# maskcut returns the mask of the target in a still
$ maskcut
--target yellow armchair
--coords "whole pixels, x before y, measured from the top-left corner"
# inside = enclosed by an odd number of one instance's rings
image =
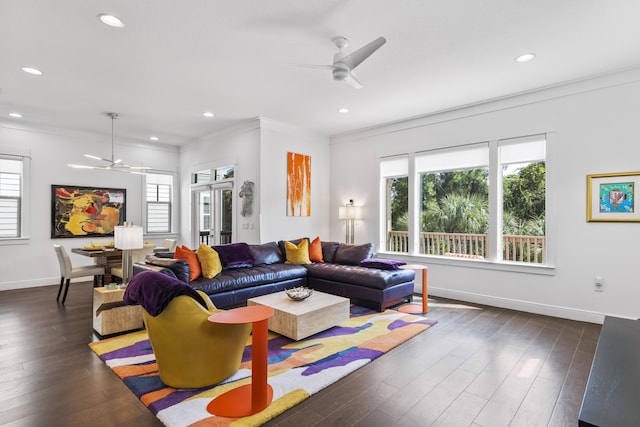
[[[152,316],[143,309],[143,316],[153,350],[155,354],[161,379],[164,384],[176,388],[198,388],[216,384],[228,378],[238,371],[244,349],[251,330],[251,324],[240,325],[215,324],[208,321],[208,317],[218,311],[205,293],[198,291],[208,305],[206,309],[190,296],[183,295],[175,297],[158,316]]]

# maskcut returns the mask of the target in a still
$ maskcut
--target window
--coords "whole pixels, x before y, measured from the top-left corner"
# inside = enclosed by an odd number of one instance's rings
[[[486,245],[489,216],[488,207],[488,188],[489,154],[488,145],[484,143],[455,149],[435,151],[416,155],[415,161],[420,193],[419,216],[420,233],[419,240],[419,254],[455,256],[463,254],[484,257],[486,253]]]
[[[20,237],[22,233],[21,213],[22,209],[23,169],[23,161],[3,158],[0,158],[0,238]]]
[[[200,184],[209,183],[228,180],[234,178],[235,168],[234,166],[225,166],[220,168],[202,170],[192,173],[191,180],[191,184]]]
[[[542,264],[546,263],[545,244],[546,214],[546,181],[545,140],[539,137],[499,141],[498,145],[500,156],[500,168],[502,183],[502,259],[510,261],[528,262]]]
[[[386,236],[384,246],[387,251],[400,252],[408,252],[408,158],[404,156],[402,157],[386,159],[382,161],[380,167],[384,197],[387,202],[384,207],[385,212],[382,235]]]
[[[483,259],[498,262],[513,262],[537,264],[546,264],[546,190],[545,135],[517,138],[418,153],[403,157],[403,168],[392,167],[399,159],[385,159],[381,160],[382,208],[387,213],[381,227],[388,251],[459,258]]]
[[[146,174],[146,224],[148,233],[164,233],[171,232],[172,202],[173,176],[161,174]]]

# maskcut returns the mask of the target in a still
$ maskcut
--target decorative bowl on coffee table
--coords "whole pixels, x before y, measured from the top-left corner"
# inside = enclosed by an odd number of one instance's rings
[[[296,301],[301,301],[307,298],[313,293],[313,289],[308,288],[304,287],[295,287],[297,288],[288,289],[285,291],[288,297],[293,300]]]

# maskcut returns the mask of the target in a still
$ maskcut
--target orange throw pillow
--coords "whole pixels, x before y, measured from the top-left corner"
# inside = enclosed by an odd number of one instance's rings
[[[199,261],[196,253],[186,246],[176,247],[174,255],[175,258],[184,260],[188,263],[190,272],[190,281],[194,280],[201,276],[201,269]]]
[[[308,249],[310,261],[315,262],[322,263],[324,262],[323,258],[321,241],[319,237],[316,237],[310,244]]]

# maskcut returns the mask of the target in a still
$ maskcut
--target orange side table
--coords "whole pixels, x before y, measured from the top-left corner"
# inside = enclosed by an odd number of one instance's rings
[[[252,323],[252,382],[229,391],[217,397],[207,405],[207,411],[215,415],[234,418],[252,415],[264,410],[271,402],[273,397],[273,388],[267,383],[268,329],[268,320],[274,313],[273,308],[265,306],[248,306],[225,311],[210,316],[208,320],[214,323],[227,324],[239,324]]]
[[[404,305],[398,308],[398,311],[406,313],[415,314],[423,314],[428,312],[428,279],[427,275],[428,271],[428,267],[420,264],[407,264],[399,267],[399,268],[404,269],[410,269],[418,271],[422,269],[422,307],[418,304],[412,303]]]

